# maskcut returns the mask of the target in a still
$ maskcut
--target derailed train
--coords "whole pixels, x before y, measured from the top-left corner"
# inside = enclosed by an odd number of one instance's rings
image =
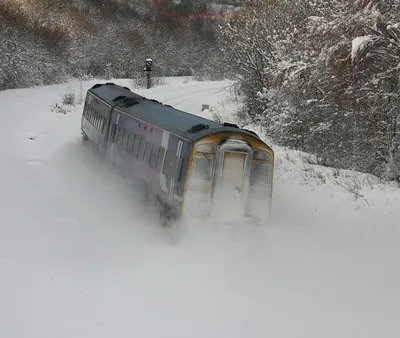
[[[208,215],[212,214],[222,220],[237,220],[245,217],[258,221],[268,219],[271,203],[274,154],[271,148],[266,144],[252,131],[241,129],[236,124],[220,123],[181,111],[157,101],[143,97],[132,92],[128,88],[109,83],[95,85],[87,91],[81,123],[82,134],[85,141],[90,141],[101,155],[109,159],[133,182],[140,182],[156,199],[163,215],[173,217],[204,214]]]

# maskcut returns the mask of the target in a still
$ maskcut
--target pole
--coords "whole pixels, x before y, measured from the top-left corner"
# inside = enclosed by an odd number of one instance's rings
[[[149,71],[145,72],[147,73],[147,89],[150,89],[151,87],[151,72]]]

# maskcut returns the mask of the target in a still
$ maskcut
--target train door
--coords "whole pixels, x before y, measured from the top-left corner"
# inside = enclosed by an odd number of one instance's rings
[[[252,151],[249,145],[244,142],[236,140],[229,140],[220,146],[217,155],[217,160],[212,202],[212,214],[217,220],[232,221],[240,220],[245,214],[246,201],[249,187],[249,180],[251,167]]]

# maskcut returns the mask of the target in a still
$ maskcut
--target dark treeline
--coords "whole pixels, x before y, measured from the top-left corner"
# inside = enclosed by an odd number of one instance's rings
[[[58,0],[1,0],[0,7],[0,90],[5,89],[47,84],[63,81],[71,77],[133,77],[140,73],[145,59],[151,56],[155,61],[157,75],[196,75],[200,77],[217,76],[213,70],[219,59],[216,32],[216,12],[211,13],[205,0],[175,2],[171,0],[74,0],[67,1]]]

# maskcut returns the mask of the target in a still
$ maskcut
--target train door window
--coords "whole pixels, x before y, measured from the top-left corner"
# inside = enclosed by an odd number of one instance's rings
[[[122,142],[122,149],[127,150],[128,144],[128,142],[130,134],[127,130],[124,130],[124,134]]]
[[[139,147],[141,138],[139,135],[135,134],[133,146],[132,151],[132,155],[135,157],[137,157]]]
[[[148,163],[151,155],[152,148],[152,144],[149,142],[147,142],[146,145],[144,159],[145,162]]]
[[[157,159],[159,152],[160,147],[158,145],[154,145],[153,144],[152,149],[149,162],[150,167],[154,168],[156,167]]]
[[[172,177],[174,173],[176,167],[177,157],[175,152],[167,151],[165,158],[163,169],[162,173],[166,176],[168,177]]]
[[[132,150],[135,137],[135,134],[133,133],[129,133],[129,138],[128,142],[127,149],[126,149],[128,153],[131,153]]]
[[[143,160],[146,144],[146,140],[142,137],[141,136],[140,146],[139,144],[138,158],[139,160]]]
[[[161,169],[164,159],[165,149],[162,147],[160,147],[159,150],[156,163],[156,169],[157,171],[161,171]]]

